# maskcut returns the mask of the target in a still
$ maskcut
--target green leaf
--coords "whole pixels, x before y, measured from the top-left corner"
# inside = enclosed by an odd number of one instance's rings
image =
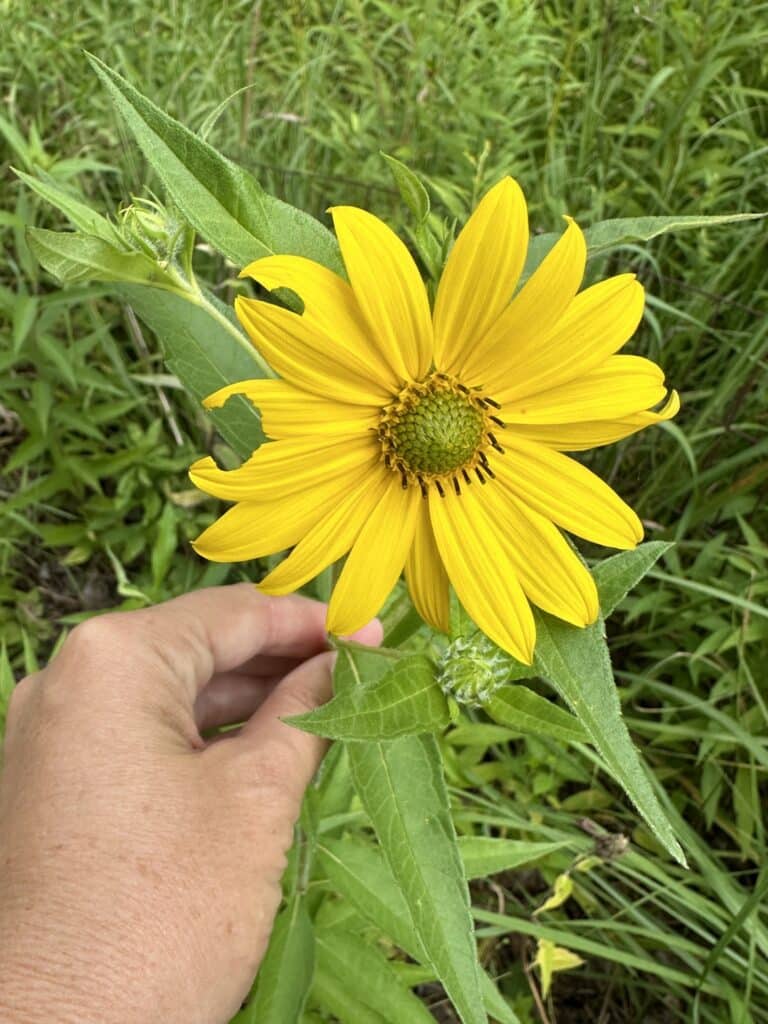
[[[404,893],[417,934],[440,979],[465,1024],[487,1024],[480,993],[480,981],[473,927],[469,909],[469,894],[457,846],[439,750],[433,736],[405,736],[392,741],[348,745],[354,786],[374,827],[391,870]],[[348,649],[338,656],[352,657]]]
[[[315,959],[315,941],[312,925],[303,900],[298,895],[277,915],[268,948],[259,970],[254,997],[244,1010],[233,1019],[232,1024],[297,1024],[303,1011],[313,978]]]
[[[430,212],[430,200],[426,189],[416,174],[402,162],[384,152],[380,153],[387,163],[395,183],[403,200],[413,215],[418,225],[424,221]]]
[[[651,784],[622,717],[619,699],[611,668],[602,616],[591,626],[581,629],[563,623],[543,613],[536,612],[537,642],[534,664],[539,674],[548,680],[573,710],[613,776],[629,796],[652,831],[667,850],[680,863],[686,865],[685,857]]]
[[[288,723],[309,732],[331,738],[348,740],[389,739],[404,735],[438,731],[447,725],[450,719],[447,701],[435,679],[434,665],[428,657],[419,654],[401,658],[393,664],[379,681],[344,690],[323,706],[312,712],[285,719]]]
[[[8,705],[15,686],[14,677],[7,651],[6,643],[4,641],[0,649],[0,739],[4,731]]]
[[[355,788],[373,824],[388,864],[404,893],[418,935],[432,965],[465,1024],[486,1024],[486,1015],[481,1008],[480,983],[466,881],[457,846],[437,745],[433,736],[407,736],[388,742],[350,745],[350,760]]]
[[[108,92],[115,106],[185,219],[207,241],[237,266],[245,266],[254,259],[277,252],[305,256],[343,273],[338,247],[332,233],[311,216],[267,194],[250,174],[221,155],[206,142],[162,111],[122,77],[93,55],[86,55]]]
[[[219,388],[232,382],[262,376],[261,368],[254,360],[250,344],[240,331],[230,310],[211,296],[204,296],[204,300],[198,305],[183,296],[138,286],[122,285],[119,292],[160,341],[169,367],[192,396],[199,401]],[[253,405],[242,396],[235,396],[228,401],[224,408],[207,413],[221,434],[241,457],[248,457],[264,440],[259,416]]]
[[[608,617],[631,589],[635,587],[664,553],[672,547],[671,543],[657,541],[643,544],[632,550],[622,551],[598,564],[592,571],[598,590],[600,606],[604,618]]]
[[[762,219],[768,215],[764,213],[734,213],[710,216],[649,216],[645,217],[608,219],[597,223],[585,231],[589,257],[600,255],[621,245],[637,242],[646,242],[661,235],[682,230],[699,229]]]
[[[333,976],[343,983],[349,996],[374,1012],[386,1010],[388,1020],[396,1021],[400,1024],[434,1024],[434,1019],[424,1005],[401,981],[393,968],[381,952],[367,943],[360,935],[342,928],[317,929],[316,939],[317,945],[316,955],[319,969]],[[284,1024],[293,1019],[285,1017]]]
[[[628,244],[647,241],[667,233],[700,228],[715,227],[726,224],[752,221],[767,217],[768,213],[736,213],[710,216],[658,216],[608,219],[595,224],[584,231],[589,258],[602,255],[617,247]],[[538,266],[561,235],[557,231],[533,236],[530,241],[525,266],[518,284],[522,285]]]
[[[65,215],[76,228],[89,235],[96,236],[113,245],[121,246],[121,238],[115,226],[94,210],[80,197],[61,185],[50,175],[40,169],[36,169],[36,176],[31,175],[14,168],[14,172],[26,185]]]
[[[588,738],[586,732],[576,717],[523,685],[501,686],[484,705],[484,710],[498,723],[521,733],[530,733],[549,736],[565,742],[585,742]]]
[[[412,958],[428,965],[429,961],[415,929],[403,894],[381,854],[371,845],[355,838],[346,838],[342,840],[323,839],[318,848],[318,860],[334,888],[354,905],[358,911],[375,925]],[[506,1004],[488,975],[481,971],[481,983],[483,1002],[489,1014],[502,1024],[519,1024],[517,1017]]]
[[[468,879],[482,878],[503,871],[514,870],[524,865],[538,861],[570,845],[567,840],[550,842],[521,840],[479,836],[459,837],[458,845]]]
[[[39,228],[29,227],[26,233],[27,240],[34,255],[45,269],[63,283],[70,283],[91,280],[140,283],[166,289],[174,289],[178,286],[157,263],[142,253],[124,252],[98,237],[77,232],[57,232]]]
[[[348,989],[346,976],[340,977],[333,973],[323,965],[317,964],[310,998],[313,1005],[319,1006],[331,1014],[334,1019],[342,1024],[389,1024],[389,1020],[352,996]]]

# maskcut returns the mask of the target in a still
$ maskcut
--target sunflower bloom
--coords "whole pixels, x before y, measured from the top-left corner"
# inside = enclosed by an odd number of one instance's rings
[[[433,311],[418,269],[403,242],[377,217],[351,206],[331,210],[349,282],[306,258],[286,255],[261,258],[242,271],[269,290],[286,287],[298,294],[305,307],[301,315],[267,302],[238,297],[235,310],[250,338],[281,379],[246,380],[223,388],[205,400],[208,408],[220,407],[233,394],[245,394],[260,411],[264,431],[271,439],[238,469],[224,472],[208,457],[193,465],[190,478],[206,493],[237,503],[195,541],[196,552],[211,560],[231,562],[294,549],[259,585],[269,595],[294,591],[333,562],[347,555],[328,607],[328,630],[345,636],[363,625],[378,612],[403,569],[414,604],[423,618],[440,631],[448,628],[449,582],[474,622],[499,646],[523,662],[531,663],[536,638],[531,603],[576,626],[586,626],[599,614],[595,582],[560,530],[611,548],[633,548],[644,535],[638,516],[604,482],[567,454],[614,442],[678,412],[677,393],[666,393],[662,369],[643,357],[616,354],[634,333],[642,316],[644,292],[632,273],[616,276],[580,291],[587,256],[584,236],[573,220],[535,272],[516,292],[528,245],[527,209],[516,181],[505,177],[484,196],[454,244],[438,287]]]

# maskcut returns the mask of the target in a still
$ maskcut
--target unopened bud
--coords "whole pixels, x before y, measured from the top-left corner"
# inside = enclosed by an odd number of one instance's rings
[[[480,632],[469,638],[458,637],[445,650],[438,667],[437,680],[446,695],[451,696],[458,702],[467,705],[479,706],[485,703],[495,691],[509,680],[512,664],[511,659]]]

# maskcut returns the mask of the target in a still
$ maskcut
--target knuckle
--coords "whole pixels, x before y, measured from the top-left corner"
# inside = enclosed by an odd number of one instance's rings
[[[109,612],[86,620],[75,627],[66,640],[62,650],[70,656],[90,660],[95,656],[114,655],[121,645],[127,632],[132,629],[131,613]]]

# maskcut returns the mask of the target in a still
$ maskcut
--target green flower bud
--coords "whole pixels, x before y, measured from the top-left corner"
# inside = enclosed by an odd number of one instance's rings
[[[513,664],[512,660],[486,637],[480,631],[470,638],[457,637],[445,650],[438,666],[437,680],[446,695],[465,705],[480,706],[486,702],[496,689],[508,682]]]
[[[172,261],[176,256],[184,236],[184,224],[173,217],[168,211],[155,201],[138,197],[131,205],[118,211],[124,237],[131,245],[136,245],[149,256],[164,263]]]

